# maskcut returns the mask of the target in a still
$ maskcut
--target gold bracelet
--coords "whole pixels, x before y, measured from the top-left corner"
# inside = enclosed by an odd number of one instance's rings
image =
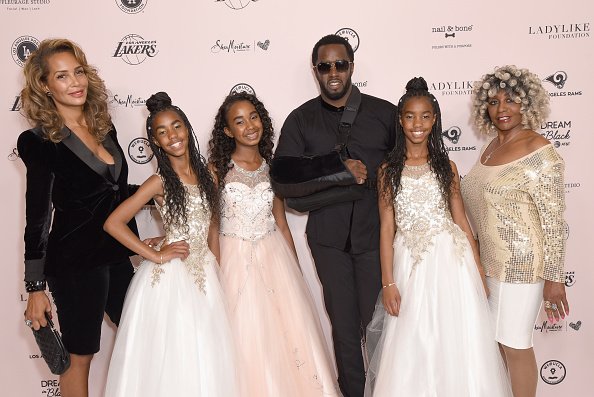
[[[163,258],[161,253],[160,255],[160,265],[164,264],[163,263]]]
[[[393,282],[386,285],[383,285],[382,288],[387,288],[391,286],[396,285],[396,284],[397,283]]]

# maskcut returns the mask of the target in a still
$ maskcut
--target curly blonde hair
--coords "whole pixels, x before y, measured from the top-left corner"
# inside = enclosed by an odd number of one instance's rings
[[[521,104],[522,122],[523,129],[539,130],[542,121],[549,115],[549,94],[543,86],[539,77],[528,70],[518,68],[513,64],[496,68],[494,72],[483,76],[481,80],[474,83],[474,89],[472,112],[474,121],[480,132],[487,133],[495,129],[487,110],[489,99],[495,96],[500,90],[504,90],[515,103]]]
[[[38,49],[29,56],[24,67],[25,85],[21,92],[22,106],[22,112],[32,125],[42,127],[46,138],[56,143],[60,142],[64,137],[61,132],[64,122],[56,107],[52,98],[48,96],[44,86],[47,82],[49,70],[48,59],[57,53],[70,52],[81,65],[88,80],[87,98],[83,110],[89,131],[100,143],[112,128],[111,118],[108,112],[107,100],[108,96],[104,82],[98,75],[96,69],[88,64],[85,54],[78,45],[68,39],[46,39],[41,42]]]

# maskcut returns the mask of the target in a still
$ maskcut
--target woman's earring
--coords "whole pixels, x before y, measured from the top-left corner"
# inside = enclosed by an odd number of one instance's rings
[[[49,91],[48,90],[45,94],[47,95],[45,96],[52,97],[52,93]]]

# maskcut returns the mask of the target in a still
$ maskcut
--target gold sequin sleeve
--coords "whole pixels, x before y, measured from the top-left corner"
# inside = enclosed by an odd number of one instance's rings
[[[468,215],[479,238],[480,256],[486,275],[508,283],[534,283],[541,279],[559,282],[564,282],[565,235],[565,222],[563,216],[565,208],[564,185],[564,162],[551,145],[546,145],[530,154],[511,163],[498,166],[485,166],[478,162],[462,180],[461,188]]]
[[[564,269],[565,245],[565,237],[566,233],[563,215],[565,208],[564,179],[564,162],[555,152],[554,158],[544,162],[544,166],[536,178],[532,180],[528,187],[528,191],[532,198],[539,215],[542,230],[543,260],[542,279],[558,282],[564,282],[565,278]]]

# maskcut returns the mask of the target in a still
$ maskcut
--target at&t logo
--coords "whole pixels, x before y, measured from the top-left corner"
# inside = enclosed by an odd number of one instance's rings
[[[249,94],[255,95],[255,91],[249,84],[245,83],[239,83],[237,84],[231,88],[230,93],[231,94],[236,93],[245,92]]]
[[[560,361],[556,360],[549,360],[542,365],[540,372],[541,377],[544,382],[550,385],[555,385],[561,383],[564,379],[566,375],[566,369],[564,365]]]
[[[35,37],[26,35],[27,36],[21,36],[14,41],[12,45],[11,52],[14,61],[22,68],[27,59],[38,47],[40,43]]]
[[[336,36],[337,35],[344,38],[348,41],[352,48],[355,53],[359,47],[360,41],[359,36],[353,29],[349,28],[341,28],[336,32]]]
[[[137,65],[143,63],[147,58],[151,58],[157,55],[158,51],[157,46],[157,42],[154,40],[146,40],[141,36],[137,34],[128,34],[118,43],[115,51],[112,57],[121,58],[126,63],[130,65]]]
[[[141,12],[145,7],[148,1],[149,0],[115,0],[119,8],[124,12],[130,14],[135,14]]]
[[[244,8],[248,6],[249,4],[253,2],[257,2],[259,0],[215,0],[215,2],[219,3],[223,3],[228,7],[235,10],[239,10]]]

